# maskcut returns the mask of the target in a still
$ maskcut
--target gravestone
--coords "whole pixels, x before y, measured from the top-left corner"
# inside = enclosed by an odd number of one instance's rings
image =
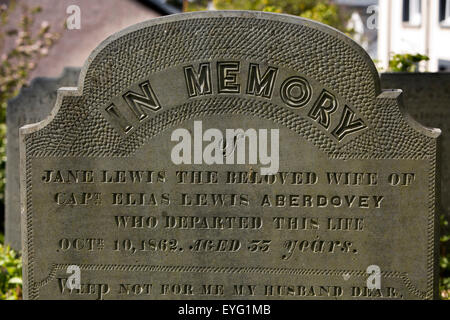
[[[47,121],[21,128],[21,188],[24,255],[24,294],[26,299],[431,299],[437,297],[437,274],[436,155],[438,129],[427,129],[409,118],[401,109],[400,90],[381,91],[378,73],[369,56],[352,39],[325,25],[292,16],[255,12],[215,12],[175,15],[156,19],[127,29],[107,39],[91,55],[81,73],[78,88],[60,90],[55,108]]]
[[[450,73],[383,73],[381,76],[381,84],[383,88],[397,88],[403,90],[403,98],[409,114],[417,121],[426,126],[439,128],[443,131],[440,145],[441,149],[441,200],[444,214],[450,214],[450,126],[449,122],[450,116]]]
[[[62,74],[59,78],[37,78],[32,81],[29,87],[23,88],[17,97],[9,101],[7,112],[7,150],[6,177],[7,181],[6,186],[5,223],[5,242],[10,245],[14,250],[21,250],[20,212],[19,163],[19,128],[24,125],[38,122],[48,117],[56,102],[57,93],[57,89],[61,87],[72,87],[77,85],[80,69],[78,68],[65,68]]]

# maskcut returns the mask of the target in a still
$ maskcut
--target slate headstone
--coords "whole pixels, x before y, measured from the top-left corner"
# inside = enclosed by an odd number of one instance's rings
[[[383,88],[397,88],[403,90],[403,97],[405,106],[407,106],[407,111],[417,121],[426,126],[439,128],[442,130],[441,147],[441,200],[444,214],[450,214],[450,109],[450,73],[383,73],[381,76],[381,83]]]
[[[28,87],[24,87],[16,98],[9,101],[7,111],[7,148],[6,179],[5,230],[5,242],[16,250],[21,250],[20,212],[19,161],[19,128],[24,125],[38,122],[48,117],[56,102],[57,93],[57,89],[61,87],[71,87],[76,86],[81,68],[65,68],[63,72],[59,78],[35,78]]]
[[[136,25],[108,38],[91,55],[81,73],[79,87],[61,90],[50,119],[21,129],[21,188],[24,255],[24,295],[30,299],[434,299],[438,291],[438,233],[436,209],[436,155],[439,130],[422,127],[402,111],[400,90],[381,91],[378,71],[365,51],[345,35],[322,24],[292,16],[255,12],[217,12],[174,15]]]

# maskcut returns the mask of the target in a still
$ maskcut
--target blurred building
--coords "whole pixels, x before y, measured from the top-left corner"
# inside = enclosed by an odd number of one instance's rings
[[[431,60],[421,65],[421,71],[428,71],[433,72],[442,71],[446,71],[450,72],[450,0],[379,0],[379,12],[378,59],[382,68],[387,69],[390,57],[395,53],[418,53],[427,55]]]
[[[363,47],[373,59],[377,58],[377,41],[378,33],[376,27],[376,16],[378,0],[332,0],[337,5],[346,13],[350,16],[348,27],[353,30],[354,34],[352,35],[353,39]]]
[[[18,6],[25,5],[31,8],[40,6],[43,10],[36,15],[36,25],[44,21],[48,22],[52,31],[60,34],[60,38],[49,51],[48,55],[39,61],[36,68],[32,73],[30,78],[39,77],[58,77],[66,66],[79,67],[83,66],[90,53],[104,40],[109,36],[131,25],[170,13],[171,8],[158,0],[43,0],[17,0]],[[67,30],[66,25],[67,20],[72,13],[68,8],[73,5],[78,6],[80,15],[80,29]],[[21,15],[21,9],[16,9],[9,22],[13,25],[17,25]],[[0,3],[7,3],[7,0],[0,0]],[[15,45],[10,42],[10,46]]]

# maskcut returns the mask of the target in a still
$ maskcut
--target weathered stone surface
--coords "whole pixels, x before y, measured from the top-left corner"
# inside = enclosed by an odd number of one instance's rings
[[[6,186],[5,223],[5,241],[13,248],[17,250],[21,250],[20,213],[19,162],[19,128],[27,124],[39,122],[48,117],[56,102],[57,93],[57,89],[61,87],[71,87],[76,86],[81,68],[66,68],[60,77],[56,78],[37,78],[32,81],[29,87],[23,88],[18,96],[8,103],[7,116],[7,152],[6,177],[7,181]]]
[[[385,73],[381,75],[381,84],[383,88],[397,88],[403,90],[403,97],[405,106],[407,106],[407,111],[417,121],[426,126],[440,128],[442,131],[442,136],[440,144],[441,148],[441,200],[444,212],[450,215],[450,109],[450,73]]]
[[[253,298],[266,299],[357,298],[432,299],[437,293],[436,156],[438,129],[425,129],[401,112],[400,91],[381,91],[378,73],[368,55],[349,38],[324,25],[290,16],[253,12],[203,12],[157,19],[129,28],[107,39],[91,56],[82,71],[79,88],[61,90],[50,120],[21,128],[21,188],[24,255],[24,294],[28,299],[208,299]],[[228,129],[246,129],[248,155],[241,164],[219,164],[232,159],[228,150],[207,151],[217,141],[242,151],[238,137],[219,138]],[[265,167],[263,135],[270,132],[271,156],[279,146],[279,170],[275,175],[262,177],[258,174]],[[177,134],[197,137],[204,132],[203,142],[193,139],[194,165],[187,148],[183,165],[173,155]],[[81,269],[81,289],[70,292],[65,286],[70,264]],[[381,289],[367,292],[369,265],[380,269]],[[215,155],[212,165],[204,164],[207,154]],[[260,154],[259,161],[250,160],[256,148]]]

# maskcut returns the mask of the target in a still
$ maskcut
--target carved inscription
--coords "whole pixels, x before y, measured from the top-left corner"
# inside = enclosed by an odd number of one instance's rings
[[[207,97],[215,94],[244,95],[251,97],[260,97],[272,100],[274,91],[278,89],[281,100],[281,104],[287,108],[298,109],[310,106],[307,116],[312,122],[319,125],[335,139],[340,142],[347,136],[364,130],[367,126],[364,120],[355,113],[354,109],[338,99],[335,95],[324,88],[318,97],[313,99],[314,91],[308,80],[301,76],[294,76],[283,79],[279,77],[279,68],[275,66],[268,66],[264,69],[257,63],[252,62],[248,63],[248,70],[245,81],[242,72],[242,64],[238,61],[218,61],[217,63],[203,62],[196,64],[184,66],[177,75],[184,78],[184,88],[174,88],[175,91],[185,91],[187,100],[194,98]],[[105,110],[110,119],[120,130],[124,134],[128,134],[158,112],[167,108],[159,102],[157,95],[148,80],[140,83],[138,87],[141,92],[129,91],[122,95],[121,107],[113,103],[108,106]],[[335,125],[330,128],[331,122],[336,117]],[[217,75],[216,83],[214,83],[213,74]]]
[[[298,263],[305,260],[330,258],[345,265],[348,259],[359,259],[370,252],[365,241],[387,215],[398,214],[396,194],[414,192],[424,175],[414,172],[404,172],[395,166],[387,165],[388,170],[380,170],[378,165],[373,164],[360,171],[352,171],[350,165],[344,170],[331,170],[306,167],[301,170],[281,171],[274,175],[262,175],[256,170],[243,171],[224,169],[202,171],[176,168],[136,167],[131,162],[127,165],[120,164],[88,169],[82,160],[72,169],[38,164],[42,168],[39,180],[43,201],[53,203],[50,213],[54,218],[78,214],[105,231],[80,237],[74,232],[69,236],[61,232],[51,249],[58,253],[61,260],[77,254],[96,256],[102,261],[105,257],[124,258],[152,265],[171,265],[171,261],[184,261],[188,256],[200,261],[213,257],[222,264],[227,260],[238,261],[244,257],[261,262],[267,270],[262,272],[303,272]],[[59,272],[56,283],[60,297],[105,299],[121,296],[131,298],[141,297],[158,298],[179,296],[186,297],[216,297],[317,298],[321,297],[356,298],[366,297],[400,299],[409,294],[402,282],[392,283],[377,291],[364,287],[366,276],[347,282],[311,278],[305,283],[290,284],[275,278],[269,283],[259,282],[230,282],[203,283],[197,281],[181,283],[167,283],[160,279],[143,283],[119,282],[83,283],[80,290],[69,290],[65,284],[68,279]]]

